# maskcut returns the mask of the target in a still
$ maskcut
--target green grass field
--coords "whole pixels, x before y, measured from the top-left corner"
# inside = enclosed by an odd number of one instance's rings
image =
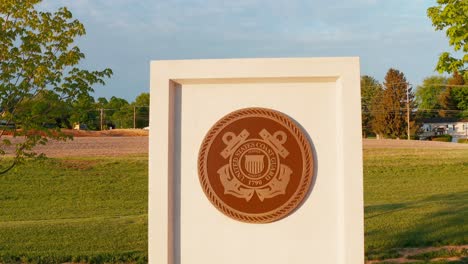
[[[17,167],[14,172],[1,176],[0,183],[0,262],[8,263],[22,260],[39,263],[57,263],[73,261],[85,261],[93,263],[101,263],[106,261],[146,263],[147,248],[147,156],[135,156],[133,157],[57,159],[49,159],[30,163]]]
[[[396,248],[420,247],[449,245],[463,245],[468,243],[468,150],[464,149],[369,149],[364,151],[365,220],[365,230],[366,254],[369,258],[390,257]]]
[[[49,263],[78,262],[101,263],[145,263],[147,259],[147,156],[131,156],[127,157],[62,158],[36,161],[17,167],[14,172],[0,176],[0,263]],[[369,259],[388,258],[396,255],[397,248],[468,244],[468,164],[468,149],[368,149],[364,151],[365,193],[365,224],[366,254]]]

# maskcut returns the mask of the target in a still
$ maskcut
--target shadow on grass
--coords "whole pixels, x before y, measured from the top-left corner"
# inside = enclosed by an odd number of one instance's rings
[[[457,193],[440,195],[435,195],[421,201],[421,205],[433,203],[439,203],[443,204],[443,207],[435,212],[429,214],[416,224],[416,227],[410,230],[403,230],[399,235],[399,240],[403,245],[404,247],[413,246],[417,247],[422,246],[458,245],[466,244],[468,242],[467,231],[468,233],[466,222],[468,218],[468,192],[461,192]],[[417,203],[415,206],[419,206]]]
[[[388,204],[378,205],[366,206],[365,209],[365,214],[371,214],[367,216],[364,218],[369,219],[389,214],[394,212],[403,210],[408,209],[409,205],[406,203],[397,203],[393,204]]]
[[[424,199],[413,202],[365,206],[365,217],[366,221],[380,221],[374,218],[383,218],[379,226],[370,230],[366,230],[366,240],[373,240],[366,246],[367,250],[366,255],[371,255],[377,252],[384,252],[389,251],[393,248],[424,247],[431,246],[454,245],[461,245],[468,244],[468,226],[466,222],[468,218],[468,191],[455,193],[434,195]],[[395,221],[401,221],[402,215],[411,219],[416,211],[420,216],[415,218],[417,222],[411,223],[406,226],[399,226]],[[373,237],[380,238],[380,241],[375,241]],[[404,211],[408,211],[408,216],[404,215]],[[392,214],[398,212],[398,217]],[[428,212],[420,212],[425,210]]]

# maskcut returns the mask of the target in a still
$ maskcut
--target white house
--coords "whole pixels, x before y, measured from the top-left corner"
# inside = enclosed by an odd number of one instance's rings
[[[450,135],[453,137],[452,141],[457,142],[461,138],[468,138],[468,119],[444,118],[430,118],[424,120],[421,129],[422,133],[420,134],[420,138],[424,139],[432,136],[441,135]]]

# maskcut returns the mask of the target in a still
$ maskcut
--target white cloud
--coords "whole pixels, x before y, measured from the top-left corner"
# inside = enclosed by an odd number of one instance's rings
[[[97,58],[101,61],[89,61],[90,65],[101,63],[111,63],[110,67],[122,71],[135,73],[135,79],[124,81],[128,83],[133,81],[138,85],[144,87],[147,76],[138,76],[137,71],[145,72],[148,60],[158,58],[170,59],[179,58],[190,58],[280,56],[308,56],[359,55],[376,61],[362,63],[373,70],[388,66],[383,61],[398,67],[398,63],[405,64],[415,50],[427,57],[437,51],[419,48],[426,43],[431,43],[433,50],[441,34],[434,33],[425,13],[428,6],[434,5],[436,0],[243,0],[47,0],[40,4],[47,9],[52,10],[62,5],[67,5],[74,15],[86,25],[89,37],[84,44],[88,49],[91,58]],[[122,81],[122,77],[117,73],[115,79]],[[426,68],[432,69],[433,65],[425,65]],[[117,87],[122,84],[114,83]]]

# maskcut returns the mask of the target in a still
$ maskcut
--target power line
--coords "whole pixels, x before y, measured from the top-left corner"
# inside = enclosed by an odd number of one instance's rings
[[[463,85],[447,84],[432,84],[428,85],[424,85],[426,86],[421,85],[421,87],[437,86],[455,87],[467,87],[468,89],[468,85]]]
[[[401,109],[387,110],[380,110],[372,111],[368,110],[364,111],[360,111],[363,113],[382,113],[393,112],[391,113],[399,112],[406,113],[408,109],[404,108],[399,108]],[[464,112],[468,110],[445,109],[415,109],[415,111],[432,112],[437,112],[441,111],[450,112]],[[411,110],[410,112],[412,112]]]
[[[435,84],[430,83],[432,84],[424,85],[423,84],[416,86],[419,87],[429,87],[433,86],[442,87],[455,87],[468,88],[468,85],[466,84],[462,85],[454,84],[434,83]],[[390,85],[405,84],[412,85],[412,86],[414,85],[408,82],[399,82],[397,83],[390,83],[386,85],[383,82],[382,84],[378,83],[377,85],[385,87],[385,86]],[[366,86],[361,86],[361,88],[367,88],[377,86],[375,85],[364,85]]]

